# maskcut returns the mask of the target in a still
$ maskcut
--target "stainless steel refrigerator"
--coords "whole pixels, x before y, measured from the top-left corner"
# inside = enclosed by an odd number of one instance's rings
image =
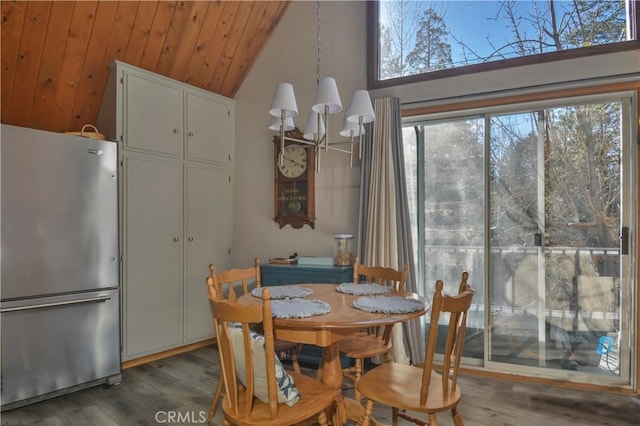
[[[0,316],[1,330],[1,407],[3,411],[63,393],[102,383],[117,383],[120,379],[120,319],[118,223],[117,143],[6,125],[2,125],[0,138],[1,222]]]

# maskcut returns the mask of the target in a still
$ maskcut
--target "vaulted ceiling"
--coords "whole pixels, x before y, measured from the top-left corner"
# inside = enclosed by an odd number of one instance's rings
[[[287,1],[11,1],[2,0],[1,55],[1,123],[58,132],[77,131],[85,124],[95,122],[102,99],[111,61],[117,60],[229,97],[234,97],[261,49],[288,6]]]

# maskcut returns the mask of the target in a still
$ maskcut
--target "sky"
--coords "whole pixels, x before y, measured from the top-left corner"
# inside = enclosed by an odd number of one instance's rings
[[[493,51],[486,39],[490,39],[494,46],[504,46],[508,41],[513,39],[509,23],[503,16],[501,1],[474,0],[442,1],[434,1],[408,1],[407,6],[414,14],[419,13],[429,6],[435,9],[439,14],[444,16],[448,30],[481,56],[487,56]],[[514,8],[520,16],[526,16],[532,13],[534,2],[520,0],[515,2]],[[448,41],[451,44],[454,62],[461,58],[462,50],[451,36]],[[527,27],[526,21],[522,21],[519,25],[521,30],[525,30],[530,35],[534,35],[531,25]],[[538,7],[548,8],[546,1],[537,1]],[[385,13],[381,11],[380,18],[384,20]],[[384,3],[398,3],[392,0]],[[570,3],[564,1],[560,3]]]
[[[445,17],[449,31],[454,34],[463,41],[479,51],[485,51],[486,44],[484,42],[488,36],[492,40],[501,41],[510,37],[510,33],[504,21],[496,18],[500,11],[501,7],[499,1],[453,1],[451,2],[437,2],[443,5]],[[452,41],[451,45],[456,45]]]

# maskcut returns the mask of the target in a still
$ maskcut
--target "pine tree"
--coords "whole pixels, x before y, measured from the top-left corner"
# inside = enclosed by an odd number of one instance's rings
[[[450,67],[452,62],[451,49],[451,45],[446,42],[448,32],[446,24],[442,16],[437,13],[434,9],[428,8],[424,13],[417,33],[415,46],[407,57],[410,67],[413,71],[412,74],[444,69]]]

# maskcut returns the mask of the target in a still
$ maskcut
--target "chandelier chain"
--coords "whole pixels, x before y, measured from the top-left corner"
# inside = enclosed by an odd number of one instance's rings
[[[319,82],[321,75],[321,68],[320,70],[321,62],[321,57],[322,53],[321,46],[321,9],[320,0],[317,0],[317,62],[316,67],[317,65],[316,73],[317,71],[317,82]]]

